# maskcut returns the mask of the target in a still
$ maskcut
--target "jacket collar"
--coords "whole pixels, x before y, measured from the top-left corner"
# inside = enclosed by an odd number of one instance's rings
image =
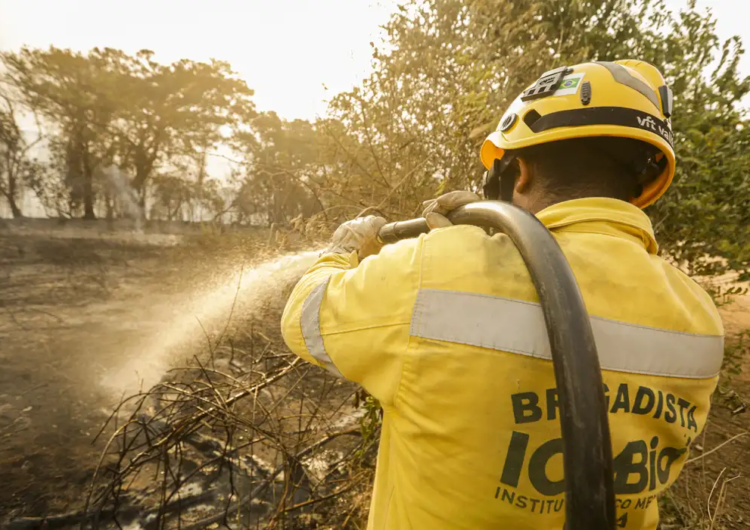
[[[651,254],[657,254],[658,248],[651,222],[647,215],[637,207],[629,203],[617,199],[592,197],[561,202],[546,208],[535,215],[550,231],[561,232],[577,232],[602,233],[635,241],[640,244]]]

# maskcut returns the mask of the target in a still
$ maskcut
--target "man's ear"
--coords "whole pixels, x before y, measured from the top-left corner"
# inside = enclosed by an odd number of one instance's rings
[[[533,178],[532,166],[522,158],[517,158],[517,162],[519,167],[519,174],[515,182],[514,193],[517,194],[523,194],[528,188]]]

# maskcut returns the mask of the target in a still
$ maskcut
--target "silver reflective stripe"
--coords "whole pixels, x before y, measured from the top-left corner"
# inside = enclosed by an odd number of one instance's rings
[[[301,313],[301,328],[306,347],[312,356],[322,364],[326,369],[339,377],[343,377],[330,358],[325,349],[324,343],[320,327],[320,310],[325,293],[330,277],[319,285],[317,285],[304,301]]]
[[[662,111],[656,92],[647,84],[631,75],[625,67],[619,64],[611,62],[600,61],[595,63],[601,65],[610,71],[616,81],[621,84],[625,85],[637,91],[649,99],[659,111]]]
[[[505,351],[550,360],[551,354],[543,314],[539,304],[493,296],[444,290],[422,289],[418,294],[412,317],[410,332],[412,336]],[[642,326],[591,316],[592,324],[602,369],[670,377],[695,378],[714,377],[720,370],[723,356],[723,336],[692,334]]]

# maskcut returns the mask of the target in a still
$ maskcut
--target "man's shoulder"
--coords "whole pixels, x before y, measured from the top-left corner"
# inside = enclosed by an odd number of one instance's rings
[[[422,253],[421,283],[422,287],[472,292],[504,297],[535,301],[537,297],[526,268],[519,252],[508,236],[501,234],[490,236],[480,227],[464,225],[434,230],[425,237]]]
[[[691,315],[694,324],[702,328],[702,333],[721,335],[724,331],[721,317],[714,301],[708,291],[710,287],[708,283],[692,278],[678,267],[659,257],[652,257],[660,263],[671,289],[684,305]]]
[[[467,254],[476,253],[503,253],[518,254],[517,249],[508,236],[501,234],[490,236],[483,228],[471,225],[459,225],[433,230],[425,236],[425,245],[435,255],[455,256],[461,253]]]

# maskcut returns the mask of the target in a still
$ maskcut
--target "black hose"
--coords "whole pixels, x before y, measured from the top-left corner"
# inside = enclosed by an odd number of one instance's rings
[[[410,220],[390,223],[382,227],[379,233],[380,240],[384,243],[394,243],[400,240],[415,237],[430,230],[424,218],[419,218]]]
[[[559,398],[561,431],[563,440],[567,530],[601,530],[614,529],[616,520],[612,454],[608,420],[599,361],[589,316],[573,273],[556,240],[536,217],[505,202],[485,201],[467,205],[450,213],[448,217],[455,224],[467,224],[495,228],[509,236],[523,258],[539,296],[549,338]],[[425,221],[420,219],[385,225],[379,234],[385,243],[429,231]]]

